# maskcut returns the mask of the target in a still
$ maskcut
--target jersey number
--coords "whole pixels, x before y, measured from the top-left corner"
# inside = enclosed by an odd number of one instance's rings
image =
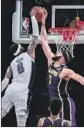
[[[24,72],[24,70],[23,63],[21,61],[17,66],[18,73],[20,74]]]
[[[52,79],[52,75],[49,75],[49,84],[51,84]]]

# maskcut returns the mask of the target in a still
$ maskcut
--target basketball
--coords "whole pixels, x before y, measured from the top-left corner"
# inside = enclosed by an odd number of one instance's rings
[[[40,22],[42,21],[42,17],[43,13],[42,10],[38,10],[35,17],[36,17],[37,21]]]
[[[35,16],[38,22],[41,22],[42,21],[42,17],[44,12],[43,8],[39,6],[35,6],[31,9],[35,10],[36,14]]]

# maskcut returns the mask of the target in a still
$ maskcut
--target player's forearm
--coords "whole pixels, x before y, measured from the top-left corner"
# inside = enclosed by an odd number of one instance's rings
[[[32,54],[33,53],[33,49],[34,51],[38,43],[38,38],[34,36],[33,35],[32,42],[29,44],[28,49],[28,54]]]
[[[37,21],[35,17],[36,16],[31,16],[32,28],[33,33],[32,36],[32,42],[29,44],[28,49],[28,53],[31,54],[32,54],[33,50],[35,50],[36,46],[37,46],[37,42],[39,34],[39,30]]]
[[[49,45],[48,47],[48,42],[46,29],[45,26],[45,22],[42,22],[41,31],[41,36],[40,34],[41,40],[42,48],[45,54],[46,55],[50,49]]]
[[[10,65],[7,69],[5,76],[1,83],[1,91],[2,91],[6,88],[9,83],[10,78],[11,80],[12,72],[10,67]]]
[[[77,81],[82,85],[84,85],[84,77],[80,76],[82,75],[76,74]]]
[[[39,29],[37,21],[35,17],[36,16],[31,16],[32,28],[33,32],[32,36],[33,35],[37,37],[39,36]]]
[[[42,22],[41,31],[41,35],[43,35],[47,36],[46,25],[45,27],[45,22]]]
[[[6,88],[9,83],[9,79],[5,77],[2,81],[1,84],[1,92]]]
[[[75,73],[71,75],[70,74],[70,78],[78,82],[82,85],[84,85],[84,77],[83,77],[80,75],[76,73]]]

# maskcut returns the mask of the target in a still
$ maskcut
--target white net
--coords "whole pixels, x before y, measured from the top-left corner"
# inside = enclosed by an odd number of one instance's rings
[[[63,50],[64,51],[65,50],[70,52],[73,58],[74,56],[73,52],[74,46],[74,44],[69,44],[63,41],[61,42],[63,43],[56,43],[56,47],[58,52],[61,52]]]
[[[55,41],[56,45],[57,51],[60,52],[63,50],[65,50],[71,53],[72,57],[74,57],[73,48],[74,50],[74,45],[77,35],[77,30],[75,29],[71,29],[73,28],[69,29],[71,28],[67,29],[60,29],[62,30],[58,29],[54,29],[54,32],[51,28],[51,31],[49,31],[50,33],[55,35],[56,33],[58,36],[58,40],[57,37]],[[60,37],[61,34],[61,39]]]

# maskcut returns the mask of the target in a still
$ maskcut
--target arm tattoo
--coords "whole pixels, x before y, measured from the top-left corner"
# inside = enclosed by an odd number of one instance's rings
[[[32,54],[33,53],[33,49],[34,51],[37,45],[38,39],[37,37],[33,37],[33,40],[32,41],[28,47],[28,54]]]

